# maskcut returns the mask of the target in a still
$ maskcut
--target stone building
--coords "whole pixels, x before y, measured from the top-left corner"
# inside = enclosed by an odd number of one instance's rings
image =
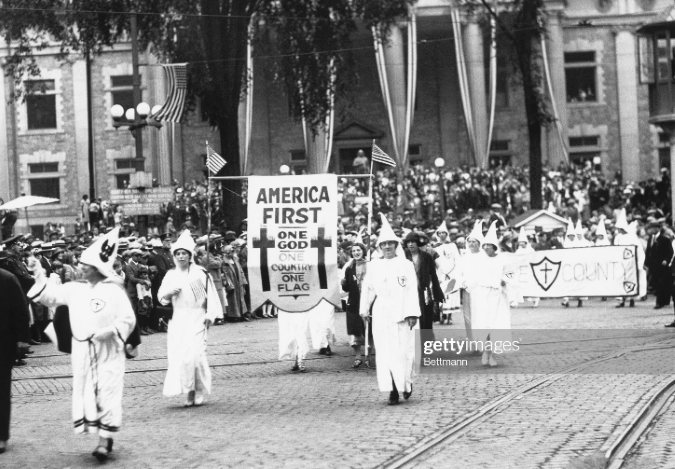
[[[109,111],[113,104],[132,107],[130,44],[121,44],[91,60],[94,175],[90,175],[88,164],[89,125],[85,58],[57,59],[57,48],[39,51],[38,62],[43,75],[25,80],[22,86],[42,90],[19,103],[9,99],[13,84],[8,78],[0,82],[0,139],[0,197],[6,201],[23,193],[58,197],[61,203],[29,209],[31,225],[63,220],[67,224],[74,222],[82,194],[89,193],[90,176],[94,178],[96,195],[107,199],[111,189],[123,187],[130,173],[140,170],[151,171],[162,185],[204,177],[205,140],[218,150],[218,134],[194,112],[181,125],[167,124],[161,129],[148,128],[143,131],[144,159],[136,160],[134,139],[127,129],[114,129]],[[557,166],[568,152],[571,163],[593,162],[609,175],[620,170],[625,180],[639,180],[657,175],[661,167],[669,165],[668,139],[648,123],[648,91],[641,79],[638,28],[644,24],[672,19],[672,0],[547,0],[548,26],[546,49],[550,67],[551,86],[561,125],[546,129],[542,145],[545,165]],[[528,145],[522,90],[510,64],[498,63],[495,117],[491,145],[487,146],[488,98],[487,56],[489,36],[477,19],[463,11],[459,23],[452,20],[453,0],[419,0],[416,6],[418,56],[415,110],[408,146],[409,161],[431,164],[440,156],[448,167],[476,163],[467,127],[459,80],[455,27],[462,40],[478,153],[489,154],[489,164],[527,165]],[[348,172],[359,149],[369,151],[372,140],[391,154],[393,145],[370,32],[361,30],[353,40],[358,83],[347,96],[337,97],[330,170],[339,173]],[[254,58],[254,89],[248,174],[279,174],[280,165],[289,165],[295,173],[312,170],[305,149],[302,125],[289,118],[287,98],[281,86],[271,81],[265,72],[266,58]],[[143,100],[154,106],[166,99],[166,83],[154,57],[142,56],[141,61]]]

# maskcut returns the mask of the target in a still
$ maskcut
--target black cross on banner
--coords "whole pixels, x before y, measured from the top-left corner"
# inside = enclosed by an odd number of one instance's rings
[[[267,250],[275,247],[275,238],[268,238],[268,229],[265,227],[260,227],[260,239],[254,238],[253,241],[253,248],[260,249],[260,264],[262,288],[263,292],[271,291],[268,262],[268,254]]]
[[[311,248],[318,248],[318,269],[320,289],[325,290],[327,289],[327,276],[325,262],[325,248],[333,246],[331,238],[325,238],[325,227],[318,227],[318,239],[311,239]]]

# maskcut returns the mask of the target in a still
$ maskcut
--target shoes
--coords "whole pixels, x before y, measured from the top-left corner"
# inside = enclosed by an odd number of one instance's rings
[[[107,447],[108,452],[112,452],[113,450],[113,439],[109,437]]]
[[[306,372],[306,368],[303,362],[301,362],[298,364],[299,370],[301,373],[305,373]]]
[[[581,307],[583,306],[583,302],[582,300],[578,300],[578,302],[577,307]]]
[[[321,355],[327,355],[327,349],[325,348],[320,348],[319,352],[317,352]]]
[[[657,305],[659,304],[655,305],[653,309],[657,310],[663,308],[663,306],[661,305]]]
[[[561,305],[565,307],[569,307],[569,301],[567,300],[563,300],[563,302],[561,302]]]
[[[635,307],[635,300],[631,299],[630,301],[629,299],[629,307]]]
[[[539,299],[535,299],[533,303],[533,307],[536,308],[539,306],[540,302],[540,300]]]
[[[99,462],[103,462],[107,460],[109,456],[109,452],[107,448],[102,446],[98,446],[93,452],[92,454],[95,458],[96,457]]]
[[[399,393],[396,391],[391,391],[390,394],[388,401],[388,405],[397,405],[399,402]]]
[[[247,315],[246,315],[244,316],[243,316],[242,320],[249,322],[253,320]]]
[[[605,302],[606,300],[607,302],[607,297],[601,297],[601,301]]]
[[[28,365],[26,361],[22,359],[17,359],[14,365],[16,367]]]
[[[672,323],[665,325],[665,327],[675,327],[675,321],[672,322]]]
[[[404,391],[403,394],[404,399],[407,400],[409,399],[413,391],[413,388],[411,383],[411,390],[408,392]]]
[[[184,404],[184,407],[188,407],[196,405],[195,404],[195,391],[189,391],[187,398]]]
[[[489,366],[492,367],[496,367],[498,364],[495,358],[494,359],[494,354],[491,354],[489,358]]]
[[[489,356],[488,352],[484,351],[482,355],[482,365],[487,366],[489,363]]]
[[[0,440],[0,454],[4,453],[6,450],[7,446],[7,442],[5,441]]]
[[[31,339],[28,343],[31,345],[41,345],[42,343],[42,342]]]
[[[615,304],[615,308],[623,308],[625,305],[625,301],[623,301],[619,302],[616,306]]]
[[[356,360],[355,358],[354,365],[353,363],[352,368],[359,368],[360,366],[363,362],[361,359],[357,358]]]
[[[371,362],[371,360],[365,360],[364,363],[365,367],[370,369],[374,369],[376,368],[375,361]]]
[[[146,326],[145,331],[146,331],[148,335],[152,335],[156,333],[157,333],[157,331],[151,328],[147,327]]]
[[[204,396],[202,392],[196,392],[194,401],[194,405],[196,406],[200,406],[204,404],[205,400]]]
[[[331,356],[332,354],[332,352],[330,346],[327,346],[325,350],[325,355],[327,356]]]
[[[159,320],[159,332],[166,333],[168,330],[168,325],[164,320],[163,318]]]
[[[299,371],[300,368],[299,367],[298,361],[296,361],[293,365],[291,369],[291,371]]]

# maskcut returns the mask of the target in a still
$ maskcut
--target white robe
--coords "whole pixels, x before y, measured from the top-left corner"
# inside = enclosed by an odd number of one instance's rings
[[[472,328],[473,340],[486,341],[488,337],[492,341],[511,341],[510,297],[514,295],[509,289],[509,284],[512,280],[505,269],[503,258],[499,255],[492,257],[484,256],[476,261],[479,275],[475,275],[467,280],[467,285],[471,298]],[[501,285],[502,281],[506,281],[506,288]]]
[[[472,327],[472,309],[476,307],[473,303],[472,297],[470,292],[468,286],[475,283],[475,279],[479,278],[481,274],[480,266],[480,262],[486,255],[484,251],[480,250],[476,254],[467,249],[461,259],[460,266],[460,284],[463,289],[461,302],[462,306],[462,311],[465,323],[465,328],[468,340],[473,340]]]
[[[419,320],[412,330],[405,319],[409,317],[420,317],[420,312],[417,285],[417,277],[413,263],[402,257],[398,256],[391,259],[378,259],[370,261],[362,286],[360,311],[367,311],[373,303],[372,318],[373,337],[377,351],[377,373],[379,389],[383,392],[393,391],[392,378],[399,392],[410,392],[412,388],[412,379],[415,354],[415,330],[419,328]]]
[[[319,304],[310,310],[308,318],[310,334],[313,348],[317,350],[324,348],[336,342],[335,317],[335,307],[329,302],[322,300]]]
[[[208,364],[206,352],[206,343],[208,331],[204,323],[206,319],[214,320],[222,317],[223,308],[216,288],[210,276],[208,276],[208,302],[206,306],[207,291],[206,287],[207,273],[204,268],[190,263],[190,269],[183,272],[175,268],[167,272],[157,294],[160,304],[173,304],[173,316],[169,324],[167,334],[167,346],[168,368],[163,390],[164,396],[172,396],[195,391],[199,391],[209,394],[211,390],[211,374]],[[171,295],[171,291],[179,286],[181,290],[177,295]]]
[[[72,417],[76,433],[98,433],[100,437],[109,438],[118,431],[122,422],[122,408],[123,382],[126,360],[124,343],[133,330],[136,321],[131,304],[125,291],[119,284],[107,279],[94,285],[89,283],[71,282],[61,285],[48,282],[41,293],[42,284],[36,284],[28,295],[44,305],[51,307],[62,305],[68,306],[71,329],[73,334],[71,360],[73,371]],[[93,334],[107,330],[115,333],[109,339],[103,341],[92,338]]]
[[[279,359],[282,360],[288,359],[293,360],[304,361],[309,349],[309,343],[307,335],[309,324],[309,312],[287,312],[282,310],[278,310],[279,342]]]
[[[455,243],[447,243],[434,248],[439,255],[436,261],[437,273],[441,288],[445,294],[445,301],[443,304],[443,310],[451,312],[460,308],[461,303],[460,296],[461,279],[460,266],[460,256],[459,251]],[[453,280],[455,281],[455,286],[451,291],[447,291],[449,283]]]

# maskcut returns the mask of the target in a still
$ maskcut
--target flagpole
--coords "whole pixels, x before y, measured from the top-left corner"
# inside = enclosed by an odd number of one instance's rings
[[[371,148],[371,159],[369,179],[369,186],[368,209],[368,225],[367,229],[368,237],[367,244],[368,256],[370,260],[370,245],[372,233],[372,225],[373,203],[373,196],[372,189],[374,176],[373,175],[373,167],[372,146]],[[373,139],[373,145],[375,145],[375,139]]]
[[[210,245],[211,223],[211,197],[210,186],[211,182],[209,178],[207,178],[207,221],[206,254],[206,264],[207,274],[209,269],[210,259]],[[209,154],[208,150],[209,146],[208,141],[206,141],[206,145],[207,159]],[[211,175],[211,170],[207,165],[207,174]]]

